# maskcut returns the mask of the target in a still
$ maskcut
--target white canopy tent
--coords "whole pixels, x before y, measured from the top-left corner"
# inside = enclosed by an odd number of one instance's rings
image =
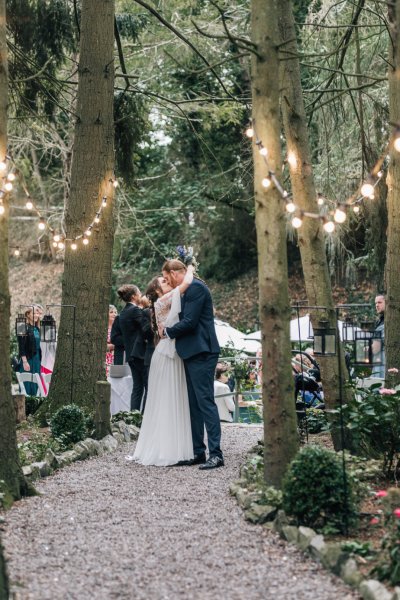
[[[313,330],[310,321],[310,317],[308,314],[299,318],[300,319],[295,318],[290,321],[290,340],[293,342],[299,342],[299,341],[312,343]],[[245,337],[248,340],[254,340],[261,341],[261,331],[257,331]],[[343,321],[338,321],[340,339],[343,339]],[[351,334],[351,331],[347,332]]]
[[[215,327],[219,345],[224,348],[231,348],[235,350],[240,350],[248,353],[255,354],[260,347],[258,340],[248,340],[245,334],[234,328],[227,323],[214,318]]]

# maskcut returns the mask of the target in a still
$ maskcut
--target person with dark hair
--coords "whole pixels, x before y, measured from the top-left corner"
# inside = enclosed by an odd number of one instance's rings
[[[108,378],[109,370],[109,366],[114,364],[114,353],[115,347],[111,340],[111,334],[112,326],[118,314],[118,312],[115,306],[110,304],[109,307],[109,314],[107,334],[107,341],[106,364],[106,375]]]
[[[216,405],[217,405],[220,421],[229,422],[233,422],[233,414],[235,409],[234,394],[232,393],[228,384],[229,376],[229,367],[223,363],[218,363],[216,368],[214,384],[214,396]]]
[[[385,296],[382,294],[378,294],[375,298],[375,306],[378,317],[375,326],[375,332],[380,335],[380,339],[376,339],[372,341],[373,366],[371,374],[374,377],[385,378],[385,350],[384,345],[385,329],[384,325],[385,309]]]
[[[170,466],[182,461],[188,461],[193,459],[193,448],[191,432],[189,404],[185,374],[183,362],[176,352],[175,341],[165,338],[158,341],[151,360],[149,373],[147,402],[139,437],[133,458],[142,465]],[[190,266],[180,285],[173,290],[168,284],[164,277],[159,277],[152,280],[147,289],[149,299],[151,299],[155,322],[155,331],[178,322],[181,309],[181,296],[193,281],[193,268]]]
[[[218,411],[214,398],[214,374],[218,359],[220,349],[215,330],[213,306],[210,291],[203,281],[195,279],[182,298],[182,309],[179,316],[180,320],[172,326],[166,326],[162,332],[165,337],[176,340],[176,349],[178,354],[184,361],[189,398],[194,455],[194,459],[189,464],[198,464],[200,469],[212,469],[224,466],[223,454],[220,446],[221,436],[221,428]],[[185,266],[180,260],[171,260],[164,263],[162,271],[165,278],[172,288],[176,288],[183,282],[185,275]],[[208,460],[206,456],[206,446],[204,442],[204,425],[206,429],[209,453]]]
[[[137,337],[142,335],[142,309],[140,306],[141,294],[138,286],[126,284],[120,287],[117,291],[118,295],[126,304],[119,316],[119,326],[121,330],[127,361],[131,370],[133,382],[133,386],[131,398],[131,410],[140,410],[145,389],[145,382],[144,353],[140,351],[135,343]]]
[[[25,311],[25,316],[27,323],[27,335],[23,336],[18,336],[19,356],[20,359],[18,371],[22,373],[27,372],[40,375],[41,371],[41,362],[42,354],[40,342],[41,341],[40,330],[40,321],[43,315],[43,309],[41,305],[36,304]],[[33,381],[31,382],[26,382],[24,386],[28,395],[35,396],[37,393],[38,385]]]
[[[122,333],[120,326],[119,319],[119,315],[117,315],[114,320],[112,324],[110,335],[110,341],[114,346],[114,365],[120,365],[124,364],[124,351],[125,351]]]

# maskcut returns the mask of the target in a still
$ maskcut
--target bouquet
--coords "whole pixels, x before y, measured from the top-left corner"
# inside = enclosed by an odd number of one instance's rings
[[[177,258],[183,262],[186,266],[191,265],[196,269],[198,268],[198,263],[195,256],[194,257],[193,247],[189,246],[187,247],[183,245],[178,245],[176,248]]]

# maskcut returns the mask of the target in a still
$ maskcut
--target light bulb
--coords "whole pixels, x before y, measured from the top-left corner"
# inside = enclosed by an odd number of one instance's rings
[[[43,230],[47,227],[46,226],[44,219],[40,219],[38,225],[39,230]]]
[[[361,208],[357,205],[353,206],[353,212],[357,214],[359,213],[360,209]]]
[[[65,245],[64,244],[61,240],[57,245],[59,249],[64,249]]]
[[[87,236],[91,236],[92,234],[92,232],[90,228],[89,228],[85,231],[85,235]]]
[[[53,241],[52,244],[54,248],[57,248],[58,247],[58,243],[55,241]]]
[[[379,172],[378,170],[377,176],[378,178],[382,178],[383,174],[383,172],[381,169]]]
[[[303,222],[301,218],[299,217],[294,217],[291,222],[292,226],[297,229],[298,228],[300,228]]]
[[[347,216],[345,211],[340,208],[337,208],[335,211],[334,216],[334,220],[338,223],[344,223],[346,219]]]
[[[3,215],[5,211],[5,208],[3,204],[1,202],[0,207],[0,215]]]
[[[100,222],[100,218],[99,214],[96,214],[96,217],[94,219],[94,223],[98,224]]]
[[[88,245],[89,243],[89,241],[87,237],[85,236],[83,236],[83,238],[82,242],[84,245]]]
[[[335,229],[335,225],[333,221],[326,221],[323,226],[324,230],[328,233],[332,233]]]
[[[293,151],[290,151],[288,154],[288,159],[287,159],[289,164],[292,168],[296,168],[297,166],[297,160],[296,156]]]
[[[105,207],[107,206],[107,197],[103,197],[102,202],[102,206]]]
[[[2,172],[6,170],[7,166],[5,161],[0,161],[0,172]]]
[[[59,242],[60,240],[60,235],[56,234],[54,234],[53,238],[54,242]]]
[[[361,187],[361,194],[366,197],[370,197],[373,196],[374,191],[374,187],[372,183],[369,181],[365,181]]]
[[[260,155],[265,156],[265,158],[268,154],[268,150],[264,147],[261,147],[259,151]]]
[[[13,185],[10,181],[6,182],[4,186],[5,190],[9,192],[13,189]]]
[[[113,187],[116,188],[119,186],[119,182],[117,180],[113,180]]]
[[[283,195],[282,193],[283,198],[287,198],[288,194],[288,192],[287,191],[283,191]]]
[[[16,175],[14,173],[10,172],[7,176],[7,179],[12,182],[13,181],[16,179]]]
[[[250,127],[246,129],[245,134],[248,138],[252,138],[254,134],[254,129],[251,127]]]
[[[31,200],[28,200],[25,205],[26,209],[31,210],[33,209],[33,204]]]
[[[269,188],[271,185],[271,179],[267,177],[268,178],[264,178],[261,183],[264,188]]]
[[[320,207],[321,206],[324,204],[324,199],[323,197],[319,195],[317,199],[317,203]]]
[[[394,148],[397,152],[400,152],[400,136],[398,133],[394,140],[393,144]]]
[[[72,244],[71,242],[71,249],[75,251],[77,249],[77,245],[74,241]]]
[[[19,248],[16,248],[14,251],[14,256],[18,257],[19,255],[20,257],[20,252]]]
[[[291,213],[295,212],[296,208],[295,204],[292,202],[288,202],[286,205],[286,211],[290,213]]]

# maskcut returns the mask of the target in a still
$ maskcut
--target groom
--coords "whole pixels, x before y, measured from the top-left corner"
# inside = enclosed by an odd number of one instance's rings
[[[211,469],[224,466],[223,454],[220,447],[221,429],[218,410],[214,400],[214,374],[220,350],[215,331],[212,299],[208,287],[199,280],[195,279],[182,297],[180,320],[177,324],[164,330],[164,334],[171,339],[176,339],[176,349],[179,356],[183,359],[186,375],[188,390],[194,453],[194,459],[183,463],[193,465],[199,464],[201,469]],[[170,285],[174,288],[181,284],[185,276],[186,268],[179,260],[170,260],[163,263],[162,272],[164,277]],[[206,447],[204,443],[204,424],[206,428],[208,439],[209,457],[206,461]]]

